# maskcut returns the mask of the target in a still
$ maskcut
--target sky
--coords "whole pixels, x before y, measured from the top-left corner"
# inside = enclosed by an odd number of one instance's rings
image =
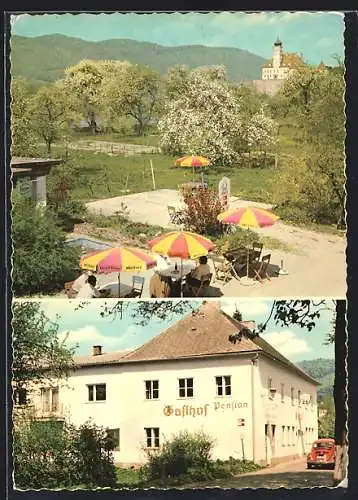
[[[211,13],[137,14],[133,13],[89,14],[23,14],[12,17],[12,34],[30,37],[57,33],[90,41],[100,41],[108,39],[124,38],[155,43],[166,46],[197,45],[238,48],[252,52],[265,58],[271,58],[273,42],[279,36],[282,42],[284,52],[302,53],[305,61],[311,64],[318,64],[322,61],[328,65],[334,63],[334,55],[344,56],[344,43],[343,39],[344,25],[343,13],[335,12],[267,12],[255,13],[227,12]]]
[[[183,316],[183,314],[174,316],[164,321],[153,318],[145,327],[137,325],[133,316],[132,303],[129,303],[129,309],[125,311],[121,320],[119,315],[101,316],[105,302],[108,307],[118,302],[115,300],[98,301],[94,300],[78,309],[78,302],[63,300],[50,299],[41,301],[41,308],[49,319],[56,322],[59,326],[59,335],[61,339],[65,339],[69,346],[77,346],[76,355],[88,355],[92,345],[102,345],[104,352],[128,350],[138,347],[151,339]],[[330,300],[326,301],[327,310],[323,311],[314,331],[308,332],[297,327],[281,328],[270,322],[266,332],[261,336],[292,362],[320,358],[334,358],[334,345],[324,345],[327,334],[332,331],[332,320],[334,316],[334,303]],[[236,309],[240,310],[244,320],[253,320],[258,324],[265,322],[271,309],[272,301],[256,299],[221,299],[220,306],[225,312],[232,315]],[[195,305],[200,306],[201,302],[196,301]]]

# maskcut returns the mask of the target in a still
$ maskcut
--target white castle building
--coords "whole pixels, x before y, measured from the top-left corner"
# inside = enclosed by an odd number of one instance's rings
[[[206,302],[196,311],[189,314],[140,347],[130,352],[105,352],[101,346],[94,346],[90,355],[75,357],[77,367],[66,381],[36,391],[30,400],[39,418],[67,419],[75,425],[79,425],[91,419],[98,425],[106,427],[116,440],[115,459],[117,464],[128,465],[145,463],[146,451],[160,448],[164,440],[182,430],[206,432],[215,440],[213,459],[243,458],[264,464],[287,460],[307,454],[318,433],[316,388],[319,384],[260,337],[252,335],[253,323],[236,321],[220,310],[217,302]],[[241,339],[235,343],[229,342],[229,335],[241,334]]]
[[[283,47],[282,43],[278,37],[274,44],[273,49],[273,57],[263,66],[262,73],[262,80],[283,80],[287,78],[298,66],[302,66],[304,62],[301,56],[300,56],[295,53],[283,53]]]

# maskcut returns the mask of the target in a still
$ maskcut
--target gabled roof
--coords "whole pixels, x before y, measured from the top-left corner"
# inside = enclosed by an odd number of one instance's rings
[[[218,301],[205,302],[195,311],[187,315],[156,336],[146,343],[135,350],[107,353],[95,356],[79,356],[74,359],[77,366],[85,366],[134,363],[157,362],[185,359],[192,359],[240,355],[257,353],[267,357],[314,384],[319,385],[312,377],[286,358],[260,336],[252,336],[247,322],[239,322],[221,310]],[[229,337],[241,332],[241,339],[235,343],[229,342]]]
[[[234,322],[231,317],[220,311],[216,302],[205,302],[199,309],[189,314],[174,324],[142,346],[128,354],[122,361],[127,362],[159,361],[183,359],[247,352],[255,352],[260,349],[248,338],[243,337],[241,342],[234,344],[228,341],[229,336],[246,329],[243,323]]]
[[[94,365],[118,363],[124,356],[128,354],[128,350],[120,351],[105,353],[98,355],[76,356],[74,358],[74,362],[77,367],[92,366]]]

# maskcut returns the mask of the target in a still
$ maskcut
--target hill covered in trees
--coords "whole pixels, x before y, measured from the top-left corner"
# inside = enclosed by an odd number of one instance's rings
[[[115,39],[98,42],[91,42],[76,38],[57,34],[35,37],[25,37],[13,35],[11,39],[11,58],[12,72],[14,76],[19,76],[38,83],[51,82],[63,77],[65,68],[75,64],[83,59],[106,60],[126,60],[132,63],[148,66],[162,74],[166,73],[169,67],[185,64],[190,68],[211,65],[222,65],[226,67],[228,80],[233,82],[248,81],[259,78],[261,73],[261,67],[265,63],[265,59],[248,51],[232,48],[209,47],[196,45],[188,46],[167,47],[151,43],[124,39]]]
[[[335,363],[333,359],[318,358],[313,360],[304,360],[300,362],[296,363],[299,367],[309,374],[321,384],[318,388],[317,395],[318,393],[318,399],[321,400],[327,396],[333,396],[333,388],[335,368]]]

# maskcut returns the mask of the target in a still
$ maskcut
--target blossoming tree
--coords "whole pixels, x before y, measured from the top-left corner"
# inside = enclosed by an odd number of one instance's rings
[[[239,151],[248,146],[248,134],[251,146],[267,140],[273,133],[273,123],[262,111],[250,119],[244,117],[240,109],[240,100],[226,79],[225,70],[221,67],[199,68],[189,71],[180,67],[169,72],[167,83],[167,96],[163,115],[158,124],[162,147],[164,151],[174,154],[197,154],[209,157],[213,163],[225,165],[232,165],[240,163]]]

